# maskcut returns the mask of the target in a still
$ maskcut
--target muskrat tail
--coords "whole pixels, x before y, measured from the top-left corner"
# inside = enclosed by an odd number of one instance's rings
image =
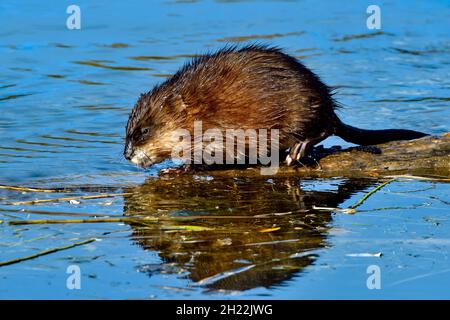
[[[369,145],[373,145],[399,140],[411,140],[421,138],[429,135],[427,134],[412,130],[396,129],[374,130],[367,130],[358,128],[345,124],[336,117],[336,120],[334,124],[334,134],[349,142],[364,146]]]

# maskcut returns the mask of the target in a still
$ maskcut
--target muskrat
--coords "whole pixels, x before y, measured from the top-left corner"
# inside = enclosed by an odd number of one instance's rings
[[[382,130],[365,130],[343,124],[334,111],[340,106],[333,97],[334,91],[322,82],[318,76],[293,57],[286,54],[279,48],[260,45],[250,45],[243,47],[226,47],[214,53],[199,56],[183,66],[177,73],[163,83],[156,86],[149,92],[141,95],[130,114],[126,128],[126,137],[124,153],[125,158],[142,167],[147,167],[170,157],[175,143],[172,133],[179,128],[192,129],[194,121],[202,121],[202,127],[206,130],[210,128],[229,129],[279,129],[279,149],[285,152],[287,166],[304,157],[310,148],[331,135],[336,135],[349,142],[361,145],[373,145],[396,140],[409,140],[427,136],[418,131],[396,129]]]

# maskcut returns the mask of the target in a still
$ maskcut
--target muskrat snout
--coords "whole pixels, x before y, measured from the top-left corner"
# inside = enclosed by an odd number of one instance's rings
[[[152,165],[156,162],[156,159],[150,154],[141,145],[137,146],[131,141],[126,140],[124,149],[123,154],[125,158],[126,159],[132,163],[142,168],[144,168],[148,167]]]
[[[130,161],[133,157],[134,153],[134,149],[132,144],[131,141],[127,141],[125,144],[124,150],[123,154],[126,159]]]

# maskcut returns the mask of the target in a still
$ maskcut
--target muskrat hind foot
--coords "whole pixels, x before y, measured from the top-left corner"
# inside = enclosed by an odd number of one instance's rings
[[[289,154],[286,156],[286,160],[285,161],[287,165],[287,166],[291,166],[295,161],[299,161],[304,155],[306,151],[307,142],[301,142],[294,144],[294,145],[290,150]]]
[[[296,143],[289,153],[286,157],[286,163],[288,167],[294,164],[298,164],[304,167],[309,167],[314,165],[321,169],[322,169],[320,164],[314,155],[314,153],[309,153],[313,144],[311,141]]]
[[[185,165],[185,166],[177,168],[168,168],[162,169],[159,171],[159,175],[170,176],[175,176],[187,173],[193,170],[192,166],[188,165]]]

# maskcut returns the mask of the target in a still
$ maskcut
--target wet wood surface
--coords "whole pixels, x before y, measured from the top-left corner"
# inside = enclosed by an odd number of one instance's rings
[[[429,136],[419,139],[408,141],[396,141],[371,147],[354,147],[343,149],[336,147],[329,148],[317,147],[313,150],[311,159],[306,159],[305,164],[292,167],[281,166],[276,175],[319,177],[372,177],[407,174],[412,175],[418,175],[450,177],[450,132],[439,136]],[[243,176],[260,174],[260,170],[256,168],[241,170],[221,170],[209,172],[213,176]]]

